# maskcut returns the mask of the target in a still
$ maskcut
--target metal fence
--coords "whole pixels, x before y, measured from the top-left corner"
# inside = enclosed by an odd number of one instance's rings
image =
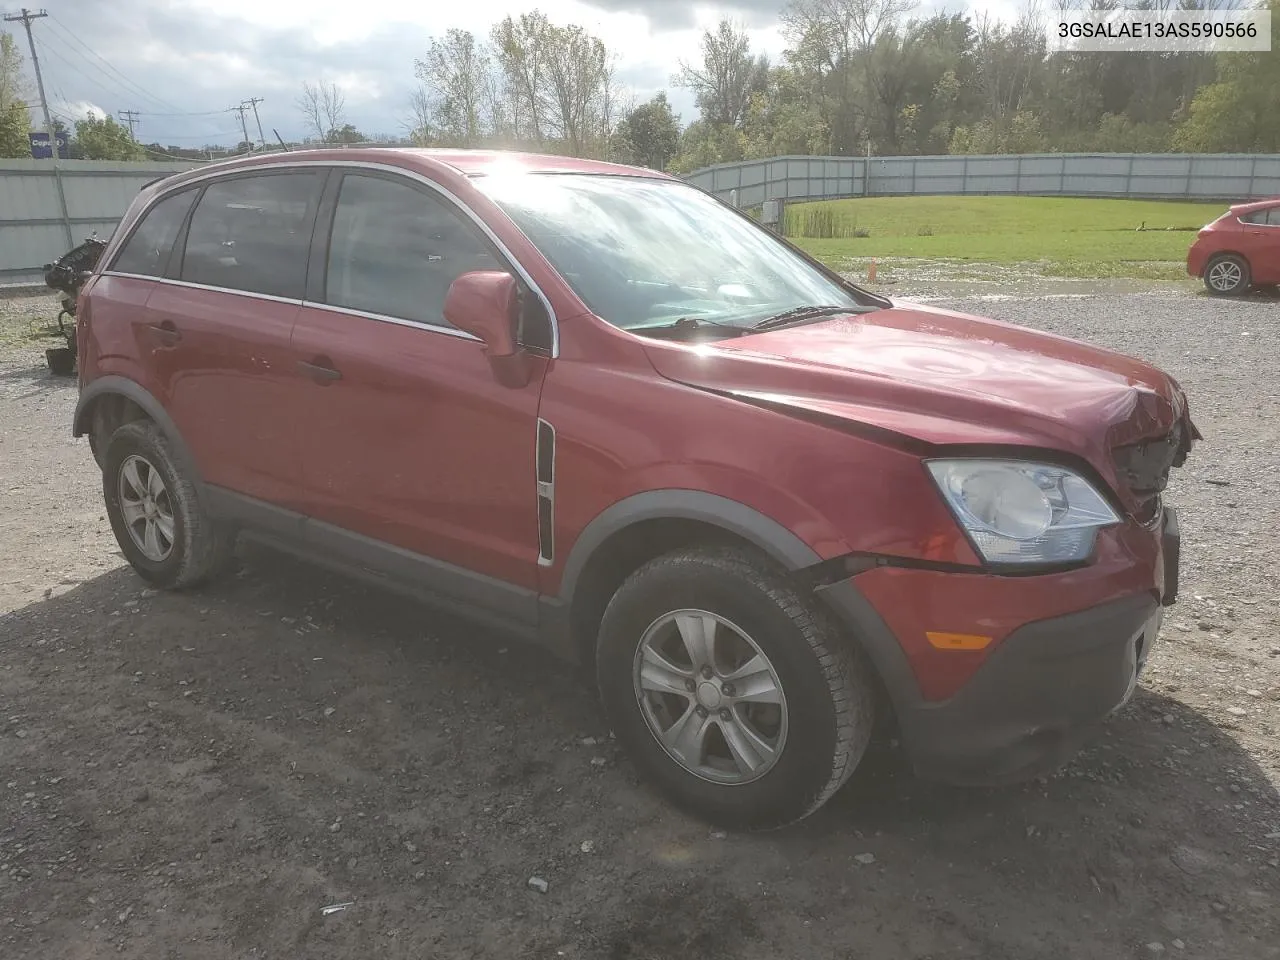
[[[888,195],[1012,195],[1219,200],[1232,202],[1280,196],[1280,156],[1223,154],[1034,154],[1030,155],[857,158],[839,157],[785,157],[717,165],[693,172],[685,179],[727,200],[736,199],[738,207],[758,207],[767,199],[815,199]]]
[[[188,163],[139,163],[88,161],[59,161],[56,167],[50,160],[2,159],[0,163],[0,285],[43,282],[42,266],[94,233],[107,238],[142,186],[159,177],[192,167]]]
[[[734,194],[740,207],[758,207],[767,199],[810,199],[911,194],[1020,194],[1236,201],[1280,195],[1280,156],[1249,155],[1043,154],[1039,155],[900,157],[881,158],[785,157],[714,166],[690,174],[688,180],[730,200]],[[16,159],[0,161],[0,284],[42,282],[42,266],[93,233],[108,236],[140,188],[150,180],[194,166],[188,163],[131,163]]]

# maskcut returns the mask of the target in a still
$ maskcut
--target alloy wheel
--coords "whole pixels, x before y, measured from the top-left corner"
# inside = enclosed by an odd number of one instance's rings
[[[665,614],[649,626],[638,645],[633,672],[634,691],[649,729],[666,753],[686,770],[705,780],[725,784],[743,784],[760,778],[774,766],[784,750],[788,726],[788,709],[781,682],[772,664],[759,645],[741,627],[713,613],[699,609],[682,609]]]
[[[1243,277],[1243,273],[1239,264],[1231,260],[1222,260],[1215,263],[1210,267],[1208,277],[1210,286],[1220,292],[1229,292],[1237,288]]]
[[[121,512],[131,540],[148,560],[159,563],[164,561],[172,552],[175,534],[173,505],[169,492],[159,471],[149,460],[137,455],[131,455],[124,460],[119,468],[118,485]]]

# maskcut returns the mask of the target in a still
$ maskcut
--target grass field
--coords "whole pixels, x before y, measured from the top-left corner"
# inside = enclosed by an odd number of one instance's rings
[[[1032,264],[1040,274],[1059,276],[1177,279],[1184,277],[1183,262],[1196,230],[1225,211],[1225,204],[1067,198],[950,196],[946,197],[885,197],[796,204],[787,207],[788,236],[805,249],[837,268],[876,257]]]

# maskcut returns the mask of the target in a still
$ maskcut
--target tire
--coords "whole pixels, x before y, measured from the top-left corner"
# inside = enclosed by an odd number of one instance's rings
[[[598,638],[596,670],[603,705],[615,733],[637,766],[675,805],[713,824],[732,829],[768,829],[794,822],[814,812],[850,777],[865,751],[874,723],[874,692],[870,665],[860,651],[839,633],[829,614],[799,592],[766,558],[743,548],[680,549],[647,563],[625,581],[606,608]],[[711,673],[699,668],[690,651],[710,634]],[[659,739],[665,732],[670,750]]]
[[[1206,265],[1202,280],[1210,294],[1221,296],[1236,296],[1244,293],[1251,287],[1251,274],[1249,264],[1244,258],[1234,254],[1224,254],[1213,257]]]
[[[166,436],[151,421],[139,420],[122,425],[112,435],[102,458],[104,499],[113,531],[126,559],[145,580],[168,589],[188,588],[209,580],[224,569],[231,556],[232,537],[216,524],[203,505],[194,482],[181,472]]]

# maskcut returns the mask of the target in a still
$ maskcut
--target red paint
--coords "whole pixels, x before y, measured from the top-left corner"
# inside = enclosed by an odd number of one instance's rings
[[[1191,276],[1202,277],[1210,258],[1221,253],[1232,253],[1243,257],[1249,264],[1253,285],[1260,285],[1280,283],[1280,221],[1280,215],[1272,213],[1268,224],[1245,223],[1240,219],[1260,211],[1280,211],[1280,200],[1270,200],[1232,206],[1229,211],[1200,230],[1187,255],[1187,271]]]
[[[560,322],[558,359],[521,352],[524,377],[507,377],[496,360],[507,347],[493,326],[508,314],[513,283],[490,274],[473,274],[448,299],[449,317],[487,342],[333,310],[151,281],[102,275],[88,288],[81,358],[85,381],[113,372],[136,380],[169,408],[206,479],[403,548],[547,594],[558,595],[566,558],[585,527],[611,505],[632,494],[661,488],[705,491],[745,504],[789,530],[825,560],[857,551],[978,568],[980,563],[921,462],[953,445],[993,445],[1088,465],[1127,509],[1133,502],[1111,463],[1111,447],[1165,436],[1180,418],[1190,425],[1183,393],[1171,377],[1139,360],[997,321],[903,303],[886,310],[700,345],[644,339],[614,328],[593,316],[538,250],[470,180],[510,168],[659,177],[651,172],[565,158],[449,151],[331,150],[236,160],[215,169],[247,169],[290,163],[376,163],[432,180],[485,220],[545,294]],[[898,636],[926,698],[948,697],[1010,632],[1026,623],[1159,589],[1159,537],[1130,518],[1100,535],[1095,561],[1074,571],[1027,577],[882,568],[861,574],[856,583]],[[556,428],[554,563],[539,568],[535,484],[535,424],[540,415]],[[991,635],[995,642],[983,651],[941,652],[927,643],[926,631]],[[152,194],[215,168],[206,168],[150,187],[125,219],[114,246]],[[149,325],[171,319],[183,334],[176,345],[155,342]],[[299,362],[338,369],[342,379],[323,383],[299,369]]]

